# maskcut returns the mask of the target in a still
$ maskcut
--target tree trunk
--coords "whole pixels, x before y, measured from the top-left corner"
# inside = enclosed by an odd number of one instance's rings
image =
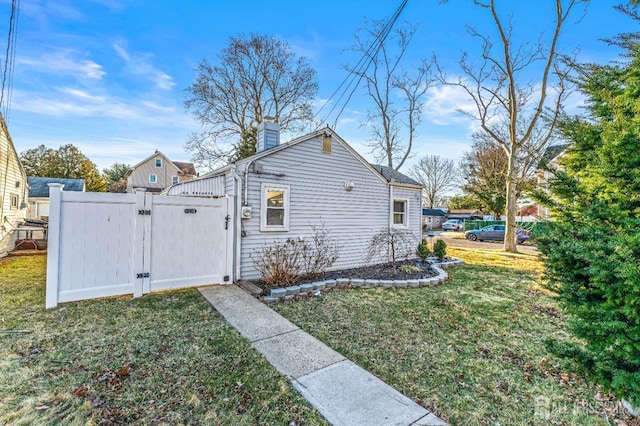
[[[516,193],[517,171],[516,163],[517,153],[516,147],[512,146],[508,155],[508,170],[506,186],[506,223],[504,243],[504,251],[516,253],[517,251],[516,230],[516,216],[517,212],[516,201],[517,200]]]

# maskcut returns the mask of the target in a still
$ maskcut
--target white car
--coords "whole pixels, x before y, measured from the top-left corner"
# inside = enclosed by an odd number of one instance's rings
[[[445,231],[449,230],[456,231],[460,231],[464,230],[464,221],[459,219],[450,219],[443,223],[442,228]]]

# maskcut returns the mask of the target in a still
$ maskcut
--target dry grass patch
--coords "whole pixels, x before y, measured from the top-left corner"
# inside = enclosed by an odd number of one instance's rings
[[[331,292],[322,297],[294,303],[276,305],[275,309],[301,327],[440,416],[457,425],[607,425],[618,409],[613,401],[596,387],[571,374],[572,365],[555,358],[545,347],[545,340],[566,341],[570,338],[565,329],[563,315],[553,299],[536,288],[541,266],[536,257],[524,254],[512,255],[490,251],[473,251],[450,249],[447,253],[463,258],[468,265],[450,270],[453,280],[436,287],[400,290],[344,290]]]
[[[327,424],[272,366],[224,321],[195,289],[155,294],[138,299],[120,298],[66,304],[51,310],[44,310],[45,274],[45,256],[8,259],[0,262],[0,424],[28,425],[33,424],[225,424],[241,425],[268,424]]]

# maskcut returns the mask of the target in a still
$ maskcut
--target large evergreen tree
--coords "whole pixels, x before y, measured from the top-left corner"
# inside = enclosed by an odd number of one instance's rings
[[[554,178],[549,183],[549,193],[539,195],[551,208],[553,220],[537,241],[545,259],[550,288],[557,292],[565,310],[569,314],[571,329],[582,343],[565,349],[602,383],[620,397],[625,398],[637,407],[640,403],[640,52],[630,44],[628,64],[613,66],[589,65],[579,67],[579,86],[588,99],[590,116],[565,120],[561,127],[562,134],[573,143],[563,156]]]

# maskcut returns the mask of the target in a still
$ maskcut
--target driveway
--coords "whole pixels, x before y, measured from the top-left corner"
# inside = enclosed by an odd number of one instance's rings
[[[476,248],[480,249],[499,250],[503,248],[503,242],[487,241],[482,242],[478,241],[473,242],[464,238],[464,232],[440,231],[429,231],[422,235],[428,239],[429,239],[428,234],[433,234],[434,238],[441,238],[446,242],[448,246],[471,249]],[[533,254],[540,254],[536,247],[528,243],[517,246],[519,252]]]

